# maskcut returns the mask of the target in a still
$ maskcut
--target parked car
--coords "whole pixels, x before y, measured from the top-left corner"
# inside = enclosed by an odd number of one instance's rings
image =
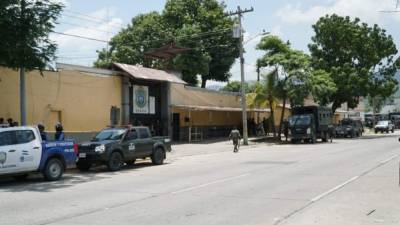
[[[77,146],[73,141],[65,141],[43,142],[38,130],[35,127],[21,126],[20,127],[0,128],[0,175],[11,175],[18,179],[26,178],[30,172],[41,172],[46,180],[53,181],[60,179],[65,171],[68,167],[74,167],[76,162]]]
[[[362,135],[364,131],[362,123],[360,120],[349,119],[345,119],[341,121],[340,124],[335,127],[335,136],[338,137],[350,137],[352,138],[362,136]]]
[[[297,107],[293,109],[292,117],[289,117],[289,130],[291,138],[292,143],[295,143],[299,141],[304,140],[304,142],[308,142],[315,143],[317,138],[321,138],[323,142],[327,142],[331,138],[332,130],[332,110],[326,107],[312,106],[307,106],[303,107]]]
[[[78,145],[78,157],[77,168],[82,171],[87,171],[94,165],[106,165],[110,171],[117,171],[122,167],[124,163],[130,164],[134,164],[136,159],[150,157],[153,164],[158,165],[163,164],[167,152],[171,151],[171,142],[169,137],[151,137],[151,133],[147,127],[120,127],[116,128],[106,128],[101,131],[89,142],[83,143]]]
[[[375,125],[374,129],[376,134],[377,133],[379,132],[383,133],[384,132],[389,133],[390,130],[393,134],[395,129],[395,128],[392,122],[388,120],[382,120],[384,121],[380,121]]]

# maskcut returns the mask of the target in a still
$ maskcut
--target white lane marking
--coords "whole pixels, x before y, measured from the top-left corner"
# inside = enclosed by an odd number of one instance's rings
[[[311,198],[311,202],[315,202],[337,190],[350,183],[359,178],[361,176],[356,176],[335,187],[317,196],[312,199]]]
[[[176,191],[170,193],[173,194],[177,194],[190,191],[197,189],[198,189],[211,185],[219,183],[221,183],[233,180],[242,178],[250,175],[250,173],[246,173],[238,176],[231,177],[218,180],[203,184],[191,187]]]
[[[360,175],[354,177],[325,192],[315,197],[310,200],[311,202],[315,202],[328,195],[334,192],[352,182],[356,180],[375,169],[381,166],[398,157],[399,157],[399,154],[391,156],[387,159],[380,162],[379,162],[378,166],[375,167],[370,170],[365,171],[365,172]]]
[[[400,155],[396,154],[398,155],[393,155],[393,156],[387,159],[380,162],[380,164],[384,164],[392,160],[393,159],[398,157]]]

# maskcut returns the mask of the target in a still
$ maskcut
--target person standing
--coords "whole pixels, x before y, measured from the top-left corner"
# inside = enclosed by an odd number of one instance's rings
[[[63,127],[61,123],[57,123],[55,126],[55,131],[56,129],[55,136],[55,141],[64,141],[65,137],[63,130]]]
[[[47,134],[46,134],[44,125],[40,124],[38,124],[38,129],[42,139],[42,141],[47,141]]]
[[[235,153],[239,151],[241,137],[240,132],[235,126],[234,128],[231,132],[229,136],[229,140],[230,138],[233,142],[234,147],[234,151]]]
[[[9,127],[13,127],[14,123],[12,118],[8,118],[7,121]]]
[[[287,119],[284,119],[283,124],[283,128],[284,132],[285,140],[288,141],[289,131],[289,123]]]

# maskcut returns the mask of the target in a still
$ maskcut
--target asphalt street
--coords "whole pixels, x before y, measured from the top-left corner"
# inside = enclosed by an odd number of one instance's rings
[[[232,146],[227,142],[175,146],[173,153],[169,154],[167,164],[160,166],[153,166],[147,161],[139,162],[136,166],[126,167],[121,171],[112,173],[101,168],[85,173],[69,171],[60,182],[44,182],[40,176],[32,176],[26,181],[0,180],[0,224],[36,225],[53,224],[62,225],[77,224],[99,224],[110,225],[133,224],[138,225],[163,224],[186,225],[240,224],[305,225],[316,224],[320,225],[337,224],[355,225],[380,224],[400,224],[400,198],[399,175],[400,145],[395,134],[383,135],[379,134],[364,137],[360,139],[338,139],[331,143],[321,143],[313,145],[299,144],[285,144],[281,145],[259,144],[243,147],[239,153],[231,153]]]

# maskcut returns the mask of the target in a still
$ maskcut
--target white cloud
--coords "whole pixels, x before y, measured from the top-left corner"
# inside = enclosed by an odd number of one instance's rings
[[[295,24],[306,23],[314,23],[322,16],[334,13],[343,16],[359,17],[363,21],[370,23],[380,23],[389,17],[400,21],[400,14],[386,14],[379,11],[394,10],[396,2],[393,0],[335,0],[326,5],[318,5],[310,7],[304,7],[301,3],[295,4],[287,4],[275,14],[285,23]]]
[[[115,17],[116,10],[102,9],[83,16],[77,13],[75,17],[63,17],[60,21],[60,26],[68,28],[61,30],[56,28],[55,30],[66,34],[77,35],[107,41],[121,29],[122,19]],[[59,61],[76,64],[89,65],[95,60],[96,54],[96,50],[106,47],[106,43],[62,35],[56,34],[52,34],[50,38],[58,44],[58,51]],[[65,15],[71,15],[67,10]],[[76,25],[71,27],[71,23]]]

